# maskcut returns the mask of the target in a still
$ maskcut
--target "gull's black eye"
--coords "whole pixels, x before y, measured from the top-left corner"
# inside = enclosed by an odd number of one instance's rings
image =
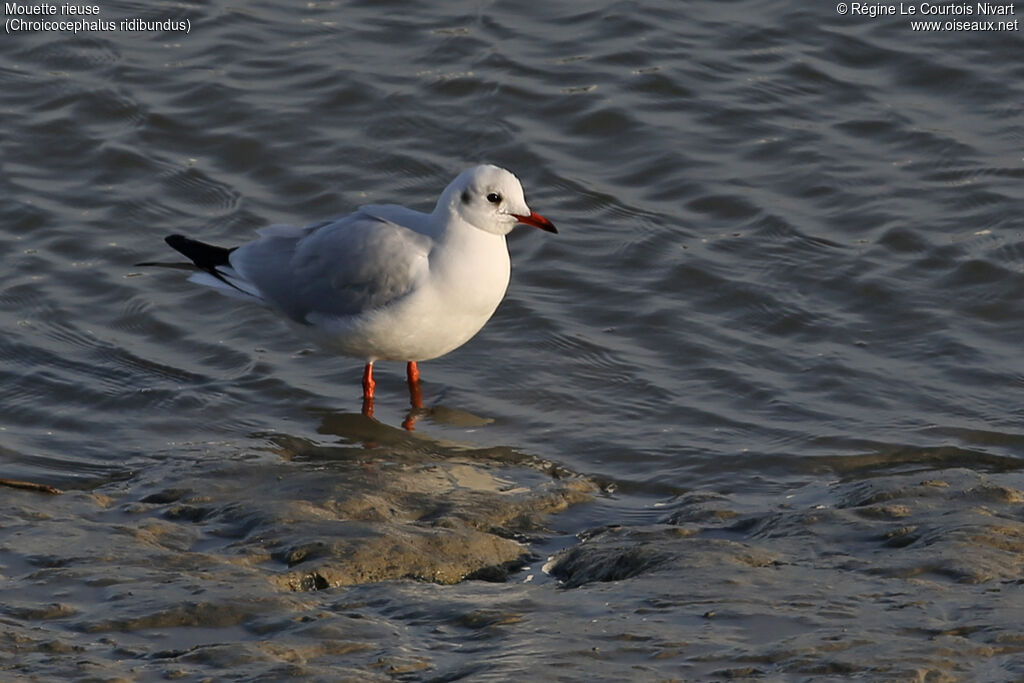
[[[486,198],[490,203],[497,204],[501,202],[502,198],[500,194],[494,193],[492,192],[487,195]]]

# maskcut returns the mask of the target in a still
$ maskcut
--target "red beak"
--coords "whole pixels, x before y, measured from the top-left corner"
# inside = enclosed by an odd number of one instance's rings
[[[510,214],[520,222],[524,223],[549,232],[557,234],[557,230],[552,222],[546,218],[532,211],[528,216],[524,215]]]

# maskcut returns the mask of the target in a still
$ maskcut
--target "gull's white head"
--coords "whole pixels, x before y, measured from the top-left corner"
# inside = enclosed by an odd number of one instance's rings
[[[491,165],[480,165],[465,171],[449,184],[439,199],[435,213],[444,212],[459,217],[463,221],[485,232],[501,235],[505,235],[521,222],[553,233],[557,231],[551,221],[531,211],[526,203],[520,181],[510,171]]]

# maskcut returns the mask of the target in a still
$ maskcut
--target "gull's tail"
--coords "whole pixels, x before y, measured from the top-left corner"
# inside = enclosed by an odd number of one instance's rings
[[[176,233],[165,238],[167,244],[190,260],[201,272],[195,273],[189,277],[190,281],[216,289],[225,294],[249,301],[263,302],[263,299],[256,288],[232,267],[229,256],[236,248],[227,248],[211,245]],[[142,265],[160,265],[147,263]]]

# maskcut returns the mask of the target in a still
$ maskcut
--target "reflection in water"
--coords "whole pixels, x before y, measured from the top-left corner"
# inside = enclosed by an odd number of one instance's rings
[[[526,456],[516,449],[501,447],[486,448],[463,439],[456,440],[440,437],[426,432],[422,433],[407,429],[403,423],[401,430],[390,426],[362,413],[352,413],[323,410],[310,410],[308,414],[320,420],[316,434],[336,436],[346,443],[372,443],[393,448],[413,447],[418,450],[426,445],[440,453],[464,453],[470,451],[481,453],[499,453],[502,461],[520,464],[527,464],[535,461],[537,456]],[[445,426],[461,430],[485,426],[494,420],[439,404],[435,406],[417,409],[421,417],[428,418],[432,424]]]

